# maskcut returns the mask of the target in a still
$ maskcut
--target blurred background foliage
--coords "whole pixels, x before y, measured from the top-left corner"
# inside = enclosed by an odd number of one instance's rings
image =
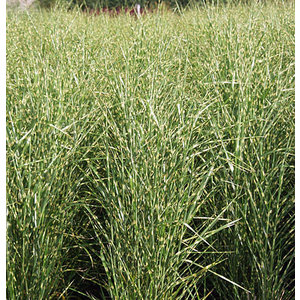
[[[265,0],[35,0],[36,4],[44,8],[50,8],[54,6],[59,3],[65,5],[72,7],[77,5],[83,9],[88,8],[101,8],[132,7],[138,3],[143,7],[148,8],[154,8],[163,3],[166,6],[170,8],[176,8],[180,7],[183,8],[189,5],[196,5],[217,4],[215,5],[224,4],[238,4],[240,3],[249,4],[253,2],[265,2]]]

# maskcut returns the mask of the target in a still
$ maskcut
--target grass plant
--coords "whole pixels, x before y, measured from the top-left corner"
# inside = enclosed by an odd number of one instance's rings
[[[294,7],[291,2],[230,6],[210,6],[188,10],[175,14],[166,11],[138,18],[122,15],[115,18],[104,15],[94,17],[57,8],[50,11],[36,10],[25,12],[8,11],[7,22],[7,299],[263,299],[294,299],[294,293],[294,71]]]

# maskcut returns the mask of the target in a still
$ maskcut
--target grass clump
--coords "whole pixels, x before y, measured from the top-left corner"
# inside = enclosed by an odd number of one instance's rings
[[[292,3],[230,7],[212,6],[186,11],[179,15],[169,13],[149,15],[136,19],[125,16],[114,18],[104,15],[92,17],[73,11],[67,13],[61,10],[8,13],[7,20],[7,264],[7,298],[14,299],[88,298],[100,299],[292,299],[294,295],[294,11]]]

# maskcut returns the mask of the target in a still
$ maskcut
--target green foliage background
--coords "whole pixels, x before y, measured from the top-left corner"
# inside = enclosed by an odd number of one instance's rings
[[[37,0],[38,4],[44,7],[50,7],[54,5],[59,2],[64,4],[73,5],[78,5],[82,7],[89,8],[108,7],[112,8],[117,7],[131,7],[138,3],[142,5],[142,7],[157,7],[161,3],[165,4],[171,8],[181,7],[181,8],[185,7],[189,5],[197,5],[204,6],[208,4],[217,4],[215,5],[224,4],[250,4],[258,0]],[[265,0],[259,0],[259,2],[265,2]]]

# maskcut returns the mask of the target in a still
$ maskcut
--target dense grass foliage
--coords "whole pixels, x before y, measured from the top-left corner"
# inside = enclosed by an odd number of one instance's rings
[[[294,8],[292,4],[256,5],[251,6],[213,7],[189,10],[179,15],[168,13],[148,15],[142,18],[98,16],[92,17],[76,12],[52,11],[8,12],[7,19],[7,299],[226,299],[294,299],[294,22]]]

